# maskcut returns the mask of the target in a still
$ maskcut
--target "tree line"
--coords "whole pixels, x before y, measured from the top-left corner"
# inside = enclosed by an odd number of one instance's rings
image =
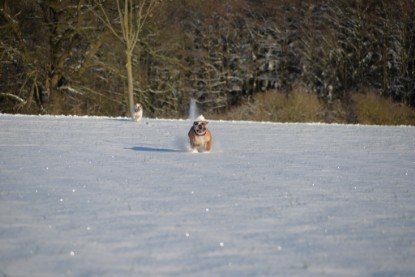
[[[282,92],[289,95],[293,87],[301,86],[327,104],[336,100],[348,103],[351,94],[363,88],[375,89],[379,94],[410,106],[415,107],[415,1],[333,0],[313,1],[264,0],[260,1],[248,0],[210,1],[188,0],[123,0],[115,1],[93,0],[0,0],[0,112],[105,115],[113,116],[128,115],[130,101],[137,101],[143,104],[146,117],[182,117],[187,115],[190,98],[196,99],[203,112],[219,114],[249,99],[255,94],[270,91]],[[127,41],[122,39],[125,28],[140,28],[133,46],[128,54]],[[130,71],[126,70],[126,64],[130,64]],[[127,96],[131,89],[132,100]]]

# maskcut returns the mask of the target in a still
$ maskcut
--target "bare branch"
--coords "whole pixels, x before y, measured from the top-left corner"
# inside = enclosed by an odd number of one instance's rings
[[[118,30],[117,32],[113,26],[113,25],[100,1],[101,0],[95,0],[95,1],[99,7],[103,15],[102,17],[98,12],[94,11],[95,16],[97,16],[102,22],[111,32],[113,35],[121,41],[124,41],[122,36],[119,35]],[[118,0],[117,0],[117,4],[118,2]]]
[[[23,99],[16,95],[9,93],[4,93],[0,92],[0,96],[6,97],[12,99],[25,105],[27,101]]]

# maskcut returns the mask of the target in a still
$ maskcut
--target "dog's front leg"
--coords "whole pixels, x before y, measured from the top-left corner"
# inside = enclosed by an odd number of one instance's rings
[[[210,152],[211,150],[212,141],[210,140],[206,142],[205,145],[205,151]]]

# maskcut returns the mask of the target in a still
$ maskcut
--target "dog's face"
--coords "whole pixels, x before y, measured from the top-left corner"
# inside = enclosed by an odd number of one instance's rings
[[[204,135],[206,133],[207,127],[208,122],[206,121],[194,121],[193,126],[193,128],[196,134],[199,135]]]
[[[134,107],[134,112],[138,112],[138,111],[142,110],[142,105],[138,103],[136,103]]]

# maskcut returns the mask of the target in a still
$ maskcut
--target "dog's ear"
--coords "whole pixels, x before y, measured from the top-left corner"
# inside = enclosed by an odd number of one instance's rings
[[[203,121],[204,125],[208,125],[208,121],[204,121],[204,123]]]

